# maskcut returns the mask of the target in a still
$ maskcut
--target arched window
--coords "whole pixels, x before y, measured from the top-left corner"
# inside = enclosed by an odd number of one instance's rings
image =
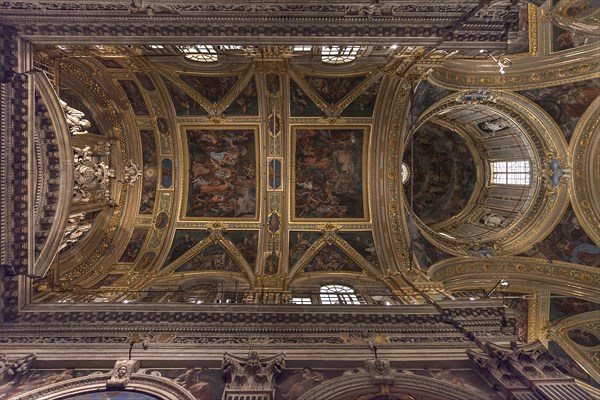
[[[362,296],[362,295],[355,293],[353,289],[347,286],[339,285],[331,284],[333,285],[327,285],[321,286],[320,291],[320,296],[321,304],[366,304],[366,302]]]

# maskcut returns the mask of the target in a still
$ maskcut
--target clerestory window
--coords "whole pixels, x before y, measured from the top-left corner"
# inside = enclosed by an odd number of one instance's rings
[[[491,184],[509,185],[516,185],[529,186],[531,174],[530,167],[530,162],[526,160],[520,160],[518,161],[499,161],[491,163],[492,175]]]
[[[353,289],[349,287],[341,285],[337,285],[327,285],[321,286],[320,291],[320,296],[321,304],[367,304],[363,297],[359,294],[355,293]]]

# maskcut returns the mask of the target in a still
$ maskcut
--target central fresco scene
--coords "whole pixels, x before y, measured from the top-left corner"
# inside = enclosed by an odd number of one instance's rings
[[[235,218],[239,217],[256,218],[256,173],[255,132],[251,129],[217,130],[187,129],[186,133],[189,159],[189,172],[186,217],[215,218]]]
[[[363,164],[363,154],[366,155],[364,148],[368,141],[368,135],[364,129],[315,129],[297,128],[295,132],[295,203],[294,208],[296,219],[365,219],[365,209],[363,191],[364,187]]]

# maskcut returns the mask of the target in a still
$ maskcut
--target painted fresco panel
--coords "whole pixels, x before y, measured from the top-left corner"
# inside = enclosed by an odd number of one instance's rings
[[[108,370],[101,371],[93,370],[76,370],[71,368],[61,370],[57,369],[49,370],[44,370],[38,369],[27,371],[23,375],[17,376],[0,384],[0,399],[10,399],[20,394],[48,385],[65,381],[74,378],[86,376],[95,373],[107,373]]]
[[[422,80],[416,89],[413,96],[410,110],[408,116],[408,128],[410,129],[414,123],[416,123],[420,114],[437,101],[452,93],[452,91],[435,86],[426,80]]]
[[[235,246],[240,253],[244,258],[250,265],[254,265],[257,256],[258,240],[258,231],[251,230],[237,231],[230,230],[226,232],[226,236]]]
[[[190,260],[175,270],[176,273],[185,272],[212,271],[230,271],[239,272],[240,270],[238,266],[233,259],[221,245],[217,244],[211,244]]]
[[[253,78],[248,84],[239,94],[236,98],[227,108],[224,112],[225,115],[249,115],[258,116],[258,106],[257,87]]]
[[[362,270],[349,256],[336,245],[326,245],[310,260],[304,268],[304,272],[361,272]]]
[[[175,383],[182,386],[186,389],[198,400],[221,400],[225,386],[225,383],[222,377],[222,369],[194,368],[188,368],[186,369],[149,369],[146,373],[150,375],[157,376],[170,380]]]
[[[205,109],[193,99],[179,88],[170,82],[165,80],[165,84],[168,90],[171,97],[172,102],[176,112],[177,116],[189,116],[208,115]]]
[[[589,44],[598,42],[598,38],[593,36],[580,33],[564,29],[556,25],[552,25],[552,51],[555,52],[566,50]]]
[[[278,376],[274,400],[296,400],[309,390],[319,385],[327,380],[342,376],[344,371],[340,370],[331,370],[313,369],[309,367],[305,367],[301,370],[292,370],[286,369]]]
[[[295,130],[295,158],[294,197],[295,201],[294,210],[296,218],[309,219],[331,219],[335,218],[352,219],[361,219],[365,217],[363,187],[363,157],[368,139],[365,129],[315,129],[301,128]]]
[[[119,80],[120,85],[124,91],[127,97],[135,115],[144,116],[150,115],[149,111],[143,96],[137,84],[134,80]]]
[[[186,130],[189,156],[189,187],[188,191],[186,217],[220,218],[231,217],[254,218],[257,212],[256,201],[256,167],[255,132],[251,129],[233,129],[229,130]]]
[[[215,77],[181,74],[179,78],[208,100],[214,103],[217,102],[229,92],[237,81],[239,77],[233,76],[227,76]]]
[[[290,82],[290,113],[292,117],[302,117],[319,116],[324,115],[322,111],[298,85],[297,83],[292,80]]]
[[[378,265],[378,259],[375,248],[372,232],[368,231],[364,231],[362,232],[340,232],[339,236],[343,238],[346,242],[350,244],[352,248],[358,252],[361,256],[374,265]]]
[[[551,260],[557,260],[570,262],[589,266],[600,267],[600,248],[587,235],[581,226],[571,206],[569,206],[562,219],[551,233],[545,239],[538,243],[530,250],[524,253],[525,256],[538,257],[545,258]]]
[[[194,230],[177,230],[174,236],[166,263],[169,264],[184,254],[207,236],[206,231]]]
[[[600,78],[591,80],[558,86],[523,91],[519,92],[533,101],[546,111],[558,124],[565,136],[567,141],[569,141],[573,133],[575,127],[580,118],[589,106],[600,94]]]
[[[119,262],[135,262],[139,254],[147,235],[148,231],[147,229],[134,229],[131,239],[120,258]]]
[[[315,90],[323,100],[331,105],[336,104],[346,96],[363,81],[365,80],[365,76],[343,77],[335,77],[331,78],[323,77],[305,76],[305,80],[311,88]]]
[[[310,247],[321,236],[319,232],[305,231],[291,231],[289,238],[289,265],[293,266]]]
[[[578,345],[585,348],[584,350],[590,350],[590,348],[594,348],[600,346],[600,339],[596,333],[591,330],[576,328],[570,329],[567,333],[568,338]]]
[[[574,315],[596,310],[600,310],[600,304],[573,297],[567,297],[556,294],[552,294],[550,301],[550,313],[549,320],[553,323],[563,318]]]
[[[156,88],[152,80],[147,74],[139,73],[135,73],[135,75],[138,81],[145,90],[150,91],[154,91]]]
[[[379,89],[379,81],[372,84],[364,90],[362,94],[358,96],[355,100],[344,109],[341,116],[348,117],[368,117],[372,116],[378,93]]]
[[[519,5],[519,16],[518,23],[517,38],[509,41],[507,48],[507,54],[523,53],[527,53],[529,50],[529,22],[528,3],[524,2]]]
[[[158,160],[157,147],[154,130],[141,130],[140,135],[142,150],[143,169],[142,184],[142,198],[139,211],[140,214],[152,214],[154,209],[157,185],[157,166]]]
[[[456,215],[465,208],[471,196],[477,180],[476,166],[470,151],[460,136],[447,128],[431,123],[426,123],[416,132],[411,147],[405,153],[403,162],[407,164],[410,169],[412,176],[408,184],[403,187],[407,199],[411,200],[413,210],[422,222],[426,224],[431,224],[447,220]]]
[[[415,222],[410,217],[409,219],[408,227],[411,238],[411,250],[418,261],[420,266],[424,268],[428,268],[432,265],[438,262],[451,257],[452,256],[434,246],[422,236]]]
[[[499,296],[502,296],[504,305],[515,312],[515,329],[514,333],[518,340],[523,343],[528,343],[528,323],[529,303],[529,299],[522,298],[523,294],[519,293],[502,292]]]

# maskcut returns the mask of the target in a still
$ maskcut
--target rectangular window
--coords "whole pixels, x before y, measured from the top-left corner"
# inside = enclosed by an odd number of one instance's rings
[[[292,303],[295,304],[312,304],[311,299],[312,298],[306,297],[293,297],[292,299]]]
[[[529,161],[500,161],[500,162],[491,162],[492,174],[492,184],[511,185],[519,185],[526,186],[530,185],[530,178],[531,174]]]

